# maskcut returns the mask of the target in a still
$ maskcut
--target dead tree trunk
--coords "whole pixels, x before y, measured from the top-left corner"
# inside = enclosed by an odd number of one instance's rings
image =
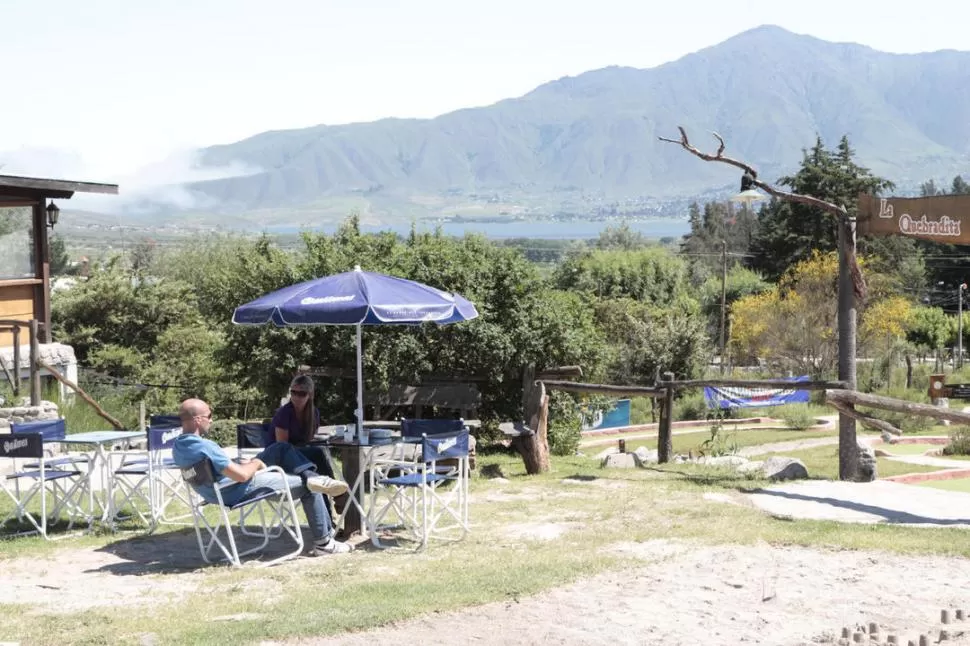
[[[62,375],[56,370],[45,362],[36,358],[36,364],[45,369],[56,379],[73,390],[87,403],[92,406],[97,414],[111,424],[117,430],[124,430],[124,425],[119,421],[108,413],[83,390],[76,384]]]
[[[523,433],[518,436],[513,444],[522,456],[526,468],[526,472],[531,475],[548,472],[550,468],[548,438],[548,415],[549,397],[543,384],[535,381],[535,372],[533,366],[529,366],[524,370],[523,383],[523,409],[526,427],[532,433]]]

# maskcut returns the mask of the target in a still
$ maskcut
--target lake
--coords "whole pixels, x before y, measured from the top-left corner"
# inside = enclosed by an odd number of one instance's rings
[[[489,238],[585,239],[595,238],[609,226],[619,227],[622,222],[585,221],[512,221],[508,222],[442,222],[440,226],[444,234],[451,236],[461,236],[467,233],[480,233]],[[690,229],[688,221],[684,219],[659,218],[648,220],[626,222],[630,229],[649,238],[678,237],[685,235]],[[391,230],[401,235],[407,235],[411,228],[410,222],[405,224],[377,226],[362,224],[361,231],[368,233]],[[279,234],[293,234],[305,229],[292,226],[265,227],[265,232]],[[431,223],[419,223],[416,228],[420,232],[433,232],[437,226]],[[316,227],[311,230],[332,233],[337,229],[337,225]]]

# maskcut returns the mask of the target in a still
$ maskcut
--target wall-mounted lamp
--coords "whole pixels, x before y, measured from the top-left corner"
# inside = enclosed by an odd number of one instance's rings
[[[60,209],[52,200],[46,208],[48,226],[53,229],[56,223],[58,222]]]

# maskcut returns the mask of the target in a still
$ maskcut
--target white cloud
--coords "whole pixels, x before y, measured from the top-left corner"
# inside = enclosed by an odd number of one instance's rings
[[[160,160],[142,166],[130,174],[112,177],[108,181],[119,185],[119,195],[109,195],[76,193],[68,208],[120,214],[155,211],[160,208],[188,209],[207,206],[203,196],[190,190],[186,185],[197,182],[259,173],[260,169],[238,162],[219,167],[203,166],[200,162],[200,152],[196,149],[182,149],[173,151]],[[87,181],[107,181],[80,154],[71,150],[43,147],[23,147],[12,151],[0,151],[0,174],[5,174]]]

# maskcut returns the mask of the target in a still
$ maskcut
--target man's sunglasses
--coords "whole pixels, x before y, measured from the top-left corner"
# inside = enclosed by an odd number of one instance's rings
[[[289,393],[291,397],[305,397],[309,395],[310,394],[306,391],[290,389]]]

